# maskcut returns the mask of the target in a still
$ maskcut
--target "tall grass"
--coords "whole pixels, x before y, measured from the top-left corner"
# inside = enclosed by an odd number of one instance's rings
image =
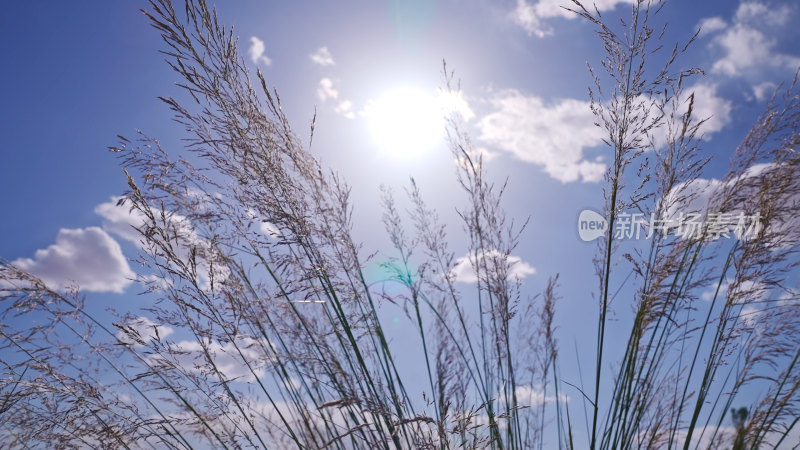
[[[0,435],[6,447],[199,448],[491,448],[496,449],[577,448],[584,440],[591,448],[764,447],[786,439],[798,420],[800,318],[791,297],[780,298],[796,265],[797,235],[792,222],[799,193],[800,99],[794,82],[772,100],[733,157],[730,170],[701,212],[706,218],[735,213],[760,214],[761,226],[750,240],[713,241],[709,227],[681,240],[655,232],[647,248],[628,252],[612,233],[619,214],[629,209],[666,217],[686,205],[707,162],[698,153],[704,118],[695,118],[689,81],[702,71],[675,69],[694,37],[670,50],[661,49],[662,30],[654,27],[663,3],[637,2],[630,19],[615,27],[576,0],[573,11],[595,25],[606,55],[590,92],[592,108],[614,158],[606,177],[606,214],[611,232],[599,241],[596,263],[599,284],[596,358],[589,387],[562,380],[555,317],[558,312],[557,274],[538,298],[525,298],[513,273],[513,253],[525,226],[507,218],[502,205],[504,187],[490,183],[481,158],[456,114],[447,120],[448,142],[464,199],[459,212],[477,282],[473,292],[462,292],[453,275],[457,260],[449,246],[447,230],[412,179],[405,192],[410,209],[404,212],[390,187],[382,190],[383,222],[396,256],[383,264],[393,285],[379,291],[362,271],[369,260],[352,234],[352,210],[347,183],[321,166],[290,128],[278,95],[258,71],[253,79],[237,49],[237,39],[203,0],[190,0],[178,11],[170,0],[153,0],[145,14],[164,40],[166,61],[180,77],[188,102],[162,97],[187,135],[186,156],[172,158],[156,139],[141,135],[113,146],[126,173],[129,189],[119,203],[129,208],[141,236],[139,261],[151,274],[140,281],[156,300],[147,311],[148,321],[128,314],[109,324],[86,312],[79,289],[55,290],[6,261],[0,263],[3,312]],[[412,385],[380,318],[387,302],[403,308],[416,328],[422,385]],[[616,308],[632,308],[629,337],[619,359],[610,363],[606,328]],[[632,297],[616,299],[612,287],[627,283]],[[710,302],[698,301],[698,292],[711,285],[716,292]],[[444,68],[445,89],[459,91],[454,76]],[[270,236],[260,230],[266,222],[274,229]],[[622,256],[632,269],[616,266]],[[584,419],[588,435],[578,437]]]

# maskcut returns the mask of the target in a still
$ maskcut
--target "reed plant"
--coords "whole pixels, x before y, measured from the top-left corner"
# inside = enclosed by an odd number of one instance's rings
[[[155,300],[143,316],[128,312],[109,322],[87,312],[80,288],[55,289],[5,260],[0,263],[0,363],[0,446],[11,448],[222,448],[379,449],[691,448],[762,448],[787,444],[800,416],[800,316],[790,284],[797,264],[797,203],[800,198],[800,101],[796,81],[779,89],[732,158],[730,170],[696,212],[705,219],[736,214],[758,215],[761,223],[748,239],[717,240],[708,226],[682,239],[656,232],[645,248],[626,246],[613,232],[622,212],[632,210],[665,218],[692,204],[708,160],[699,153],[704,119],[696,117],[690,83],[702,70],[677,68],[696,35],[674,46],[665,46],[658,16],[665,3],[640,0],[631,6],[631,18],[613,26],[598,12],[575,0],[571,10],[595,26],[604,54],[600,69],[592,70],[591,106],[612,158],[605,180],[604,196],[608,230],[597,246],[597,338],[594,364],[583,362],[589,385],[571,383],[562,375],[555,317],[559,311],[558,275],[553,274],[541,295],[526,298],[514,273],[515,251],[525,225],[508,218],[502,205],[505,185],[494,185],[458,114],[447,119],[448,142],[463,198],[458,211],[477,283],[470,292],[455,282],[456,258],[443,223],[413,179],[403,191],[410,208],[402,208],[391,187],[382,189],[383,223],[395,256],[382,263],[389,279],[381,290],[363,271],[373,257],[354,239],[349,186],[335,173],[324,168],[289,125],[279,97],[259,70],[252,74],[238,52],[237,38],[204,0],[188,0],[179,9],[169,0],[151,0],[145,15],[163,39],[165,60],[179,77],[186,101],[161,97],[186,133],[186,152],[169,154],[156,139],[140,134],[114,145],[130,187],[117,204],[128,208],[140,236],[138,261],[148,274],[138,281]],[[403,307],[415,330],[418,340],[395,344],[387,337],[384,308]],[[398,364],[397,346],[413,342],[424,384],[410,383],[408,370]],[[606,335],[616,309],[629,336],[617,360]],[[457,79],[443,67],[444,89],[458,93]],[[714,294],[708,302],[697,297],[711,285]],[[629,295],[616,296],[620,284]]]

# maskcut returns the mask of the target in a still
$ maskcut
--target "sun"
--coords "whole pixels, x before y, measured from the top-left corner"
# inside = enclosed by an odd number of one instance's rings
[[[393,158],[404,159],[414,159],[423,156],[444,142],[444,112],[441,94],[429,93],[422,89],[411,87],[398,87],[386,91],[364,109],[373,140],[379,151]]]

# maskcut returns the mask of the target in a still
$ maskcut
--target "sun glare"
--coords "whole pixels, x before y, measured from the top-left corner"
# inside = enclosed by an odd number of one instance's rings
[[[410,159],[420,157],[444,142],[444,116],[449,106],[443,99],[443,94],[435,95],[416,88],[404,87],[389,90],[368,105],[365,111],[373,138],[380,151],[394,158]]]

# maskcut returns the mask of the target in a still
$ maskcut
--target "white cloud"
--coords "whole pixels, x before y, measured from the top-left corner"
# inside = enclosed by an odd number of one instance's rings
[[[247,382],[254,381],[254,376],[247,364],[249,364],[256,376],[261,377],[265,374],[265,369],[271,358],[264,352],[271,348],[268,342],[247,337],[238,337],[235,344],[231,342],[221,343],[217,341],[212,341],[206,344],[208,352],[217,368],[228,380],[236,379]],[[169,345],[171,355],[176,359],[178,364],[187,370],[199,373],[209,373],[209,368],[205,353],[200,343],[196,341],[184,340]],[[154,359],[164,358],[161,356],[153,356]]]
[[[510,153],[521,160],[539,165],[553,178],[565,183],[578,181],[595,182],[602,180],[606,167],[600,156],[590,160],[584,157],[584,150],[603,145],[604,130],[595,126],[596,118],[591,112],[589,102],[569,98],[548,104],[541,97],[525,95],[516,90],[510,89],[498,92],[488,101],[496,110],[483,117],[477,126],[481,132],[480,138],[495,149]],[[701,128],[703,138],[708,139],[731,122],[732,102],[717,94],[717,85],[708,83],[699,83],[686,90],[694,95],[694,118],[707,119]],[[653,138],[659,148],[666,144],[666,128],[656,129]],[[678,115],[684,113],[688,108],[688,101],[679,107]]]
[[[746,303],[763,300],[768,292],[767,286],[763,282],[750,280],[746,280],[739,284],[737,292],[737,299],[744,299]],[[712,301],[716,293],[718,301],[725,298],[728,294],[729,288],[735,279],[728,277],[719,285],[719,290],[717,293],[717,287],[718,281],[716,281],[705,291],[701,293],[700,298],[705,301]],[[735,303],[741,303],[740,301]]]
[[[790,302],[795,302],[800,300],[800,290],[795,289],[791,288],[783,288],[785,289],[778,298],[777,304],[783,306],[790,304]]]
[[[36,250],[34,258],[21,258],[11,262],[14,266],[35,275],[54,288],[64,288],[75,282],[82,290],[93,292],[109,292],[122,293],[125,287],[132,282],[135,275],[131,270],[117,242],[104,231],[96,226],[82,229],[60,229],[56,239],[56,243],[45,249]]]
[[[575,6],[570,0],[539,0],[532,3],[525,0],[518,0],[516,9],[511,14],[512,20],[525,29],[529,35],[535,35],[538,37],[542,37],[553,34],[553,29],[544,23],[546,19],[557,17],[572,19],[578,17],[577,15],[564,9],[563,7],[575,8]],[[594,6],[601,12],[613,9],[619,4],[632,4],[636,0],[594,0]]]
[[[118,204],[122,197],[111,197],[111,201],[99,204],[95,207],[94,212],[105,219],[102,224],[104,230],[141,247],[141,235],[135,228],[140,228],[145,222],[145,216],[140,212],[122,204]]]
[[[451,92],[440,90],[437,95],[436,102],[445,116],[456,115],[465,121],[469,121],[476,117],[462,91],[453,91]]]
[[[323,434],[326,430],[348,430],[352,428],[352,418],[349,413],[349,408],[344,407],[347,403],[335,396],[324,397],[315,403],[306,402],[299,404],[293,401],[289,403],[275,398],[269,400],[262,395],[236,392],[239,399],[238,405],[227,401],[221,408],[220,413],[209,415],[203,419],[214,429],[234,429],[240,427],[243,415],[257,423],[280,424],[286,422],[291,429],[298,429],[302,427],[311,427]],[[169,415],[174,418],[175,427],[180,433],[191,434],[197,432],[197,427],[191,427],[194,417],[188,413],[177,413],[173,412]],[[278,432],[269,434],[269,448],[284,449],[296,447],[296,443],[287,432]],[[361,423],[374,429],[381,425],[375,425],[372,415],[366,415]],[[290,383],[294,384],[298,381],[291,378]],[[297,410],[303,410],[304,414],[297,414]]]
[[[687,89],[683,102],[674,113],[675,117],[680,117],[688,111],[689,101],[689,94],[694,94],[693,113],[694,120],[706,120],[699,129],[703,139],[710,140],[713,135],[720,131],[731,122],[732,102],[722,97],[717,94],[717,85],[704,82],[700,82]],[[654,130],[652,138],[656,147],[661,148],[667,144],[667,127],[661,127]]]
[[[207,241],[199,235],[191,222],[187,217],[177,214],[168,214],[167,218],[171,234],[177,238],[180,245],[176,249],[179,258],[186,262],[193,247],[197,250],[198,276],[204,290],[210,288],[211,266],[208,262],[208,258],[214,258],[215,252]],[[117,203],[121,197],[111,197],[111,201],[99,204],[95,209],[95,213],[104,218],[103,229],[121,238],[131,242],[141,249],[146,249],[149,247],[140,234],[134,227],[141,227],[145,224],[146,218],[142,213],[135,209],[131,210],[129,206]],[[216,263],[213,266],[213,275],[216,283],[223,281],[230,275],[229,268]]]
[[[784,437],[784,433],[777,431],[777,430],[766,433],[764,440],[765,448],[778,448],[777,443],[783,439],[781,449],[785,448],[792,443],[800,442],[800,427],[794,426]]]
[[[713,63],[711,72],[729,76],[758,76],[769,73],[770,69],[781,68],[795,70],[800,66],[800,57],[782,53],[776,50],[777,40],[770,36],[787,24],[792,16],[792,10],[786,5],[779,7],[768,7],[764,3],[754,2],[742,2],[736,11],[729,26],[721,18],[715,17],[702,20],[701,24],[709,25],[704,34],[714,34],[712,45],[722,50],[721,57]]]
[[[170,327],[165,325],[160,325],[143,316],[131,320],[123,325],[127,328],[127,331],[118,330],[117,335],[118,340],[124,343],[137,346],[142,346],[141,342],[146,343],[153,340],[165,338],[175,331]]]
[[[338,98],[339,92],[333,86],[333,81],[329,78],[322,78],[319,83],[317,90],[317,94],[321,101],[325,101],[330,98],[330,99],[334,99]]]
[[[250,38],[251,45],[248,49],[248,53],[252,62],[255,64],[263,64],[267,66],[271,65],[271,59],[265,55],[265,46],[264,41],[254,36]]]
[[[588,102],[568,98],[550,105],[537,96],[526,96],[515,90],[504,90],[489,100],[496,110],[481,119],[478,125],[481,132],[480,139],[496,149],[510,153],[520,160],[540,165],[552,177],[565,183],[581,180],[585,182],[596,182],[602,180],[606,167],[602,162],[585,160],[583,153],[584,149],[601,145],[604,132],[594,125],[596,119],[590,110]]]
[[[517,403],[522,407],[535,407],[540,406],[545,403],[553,403],[557,398],[553,395],[546,396],[541,388],[534,388],[527,386],[518,386],[515,391],[517,399]],[[565,402],[569,401],[569,397],[564,395],[560,395],[560,401]]]
[[[604,145],[605,131],[595,125],[596,118],[591,111],[589,102],[573,99],[565,99],[549,103],[536,96],[527,96],[516,90],[510,89],[496,93],[489,101],[495,110],[482,118],[478,124],[481,139],[493,149],[510,153],[518,159],[541,166],[551,177],[564,183],[577,181],[598,182],[603,179],[606,167],[601,158],[586,159],[583,150]],[[699,83],[686,90],[694,93],[694,117],[707,120],[700,129],[705,139],[720,131],[731,122],[732,102],[717,94],[717,85],[708,83]],[[666,127],[656,129],[652,137],[658,148],[666,144]],[[678,114],[683,114],[688,108],[688,101],[679,107]]]
[[[505,264],[508,269],[507,279],[511,280],[521,280],[536,273],[536,269],[528,263],[523,261],[519,256],[509,255],[505,260]],[[457,282],[470,283],[478,282],[478,278],[472,264],[471,258],[467,256],[456,259],[456,265],[452,270],[452,274]],[[493,271],[496,264],[504,264],[504,259],[502,254],[496,250],[490,250],[483,253],[481,256],[484,260],[489,271]]]
[[[743,70],[762,67],[775,64],[776,60],[770,56],[776,41],[767,38],[761,31],[752,28],[741,26],[737,26],[717,38],[716,43],[724,49],[725,56],[714,63],[712,67],[712,72],[733,76],[739,75]]]
[[[526,385],[517,386],[514,392],[517,404],[519,408],[536,408],[556,401],[556,395],[545,395],[544,391],[541,386],[533,387]],[[462,412],[460,415],[465,418],[469,418],[471,426],[478,427],[488,427],[490,423],[488,417],[485,413],[475,414],[471,412]],[[508,414],[495,417],[496,422],[502,425],[508,418]],[[568,395],[560,394],[558,397],[559,401],[563,403],[571,401]],[[506,404],[504,396],[497,394],[498,402],[502,404]]]
[[[259,226],[260,232],[266,236],[278,239],[282,236],[280,230],[273,224],[267,221],[262,221]]]
[[[763,282],[751,280],[747,280],[740,283],[737,289],[734,300],[734,304],[744,304],[739,312],[739,319],[741,324],[747,327],[751,327],[755,326],[762,311],[756,307],[749,304],[764,300],[768,293],[767,287]],[[713,300],[716,294],[717,303],[728,301],[730,287],[733,282],[733,278],[727,277],[720,285],[717,293],[717,287],[718,281],[716,281],[705,291],[701,293],[700,298],[705,301],[709,302]]]
[[[710,426],[698,426],[693,432],[688,448],[704,448],[708,449],[717,448],[726,448],[719,443],[731,442],[734,438],[736,431],[735,427],[725,426],[720,427]],[[689,432],[685,429],[679,429],[674,432],[673,442],[686,442]],[[662,436],[661,440],[656,442],[656,448],[665,448],[669,445],[666,439]],[[670,433],[665,433],[665,437],[669,437]],[[711,437],[716,435],[716,439]],[[645,439],[650,438],[648,435]]]
[[[720,17],[716,16],[701,20],[698,26],[701,30],[701,34],[704,35],[725,29],[728,25],[726,21]]]
[[[708,179],[698,178],[693,181],[676,185],[670,193],[666,201],[668,208],[666,212],[665,220],[675,220],[680,214],[705,213],[714,194],[720,190],[724,184],[722,181],[715,179]]]
[[[457,259],[455,267],[452,270],[452,274],[455,278],[455,280],[460,282],[467,283],[473,283],[477,282],[477,278],[476,274],[468,257],[462,257]]]
[[[741,3],[735,14],[735,23],[756,23],[768,26],[779,26],[787,23],[791,14],[791,10],[786,4],[779,7],[768,6],[757,1],[746,1]]]
[[[682,214],[698,213],[702,215],[716,213],[729,214],[733,223],[738,223],[743,213],[746,218],[759,211],[759,195],[757,191],[761,178],[770,177],[772,172],[779,167],[772,163],[753,164],[743,172],[738,180],[724,181],[713,179],[698,178],[689,182],[677,184],[665,202],[669,205],[664,220],[675,220]],[[770,227],[767,231],[767,236],[772,236],[775,241],[763,243],[778,248],[787,248],[800,243],[800,217],[792,213],[791,207],[800,203],[800,196],[785,197],[780,200],[782,207],[778,209],[779,213],[772,217]],[[736,189],[737,203],[727,207],[726,211],[709,210],[712,201],[719,193]],[[746,220],[744,241],[756,232],[750,229],[752,220]],[[800,187],[796,185],[790,188],[793,192]],[[731,239],[735,238],[733,234],[729,234]],[[761,220],[756,228],[761,226]],[[800,181],[794,180],[797,185]],[[746,215],[743,211],[749,211]]]
[[[354,105],[350,100],[342,100],[334,109],[335,112],[349,119],[355,118]]]
[[[104,230],[133,243],[142,249],[147,247],[141,235],[134,227],[142,228],[147,219],[141,212],[126,205],[117,203],[122,198],[114,196],[111,201],[99,204],[93,211],[105,219],[102,224]],[[167,218],[169,225],[173,230],[175,235],[179,237],[182,245],[187,246],[204,246],[205,242],[197,233],[189,219],[181,215],[168,213]]]
[[[309,58],[315,63],[322,66],[328,66],[336,64],[331,54],[326,45],[318,49],[313,53],[309,55]]]
[[[469,160],[474,164],[480,157],[483,163],[489,162],[495,159],[499,154],[498,152],[494,152],[490,151],[484,147],[477,147],[469,151],[468,150]],[[455,162],[465,167],[465,168],[469,168],[470,161],[464,156],[461,156],[457,158],[456,157]]]
[[[745,306],[740,310],[738,318],[741,324],[747,328],[751,328],[755,327],[762,312],[760,309],[750,306]]]
[[[701,127],[701,131],[707,140],[711,135],[720,131],[731,122],[732,102],[717,95],[717,86],[713,84],[699,83],[687,90],[694,93],[694,117],[707,120]],[[684,108],[688,108],[688,103]]]
[[[776,84],[768,81],[766,81],[753,86],[753,92],[755,96],[758,101],[762,101],[766,100],[772,96],[777,86]]]
[[[173,287],[173,281],[169,278],[153,274],[140,275],[140,273],[136,280],[138,281],[147,287],[148,292],[154,292],[165,291]]]
[[[317,88],[317,94],[319,99],[324,102],[330,99],[339,99],[339,90],[334,87],[334,81],[327,77],[321,79]],[[334,112],[349,119],[355,118],[355,106],[350,100],[342,99],[333,108]]]

